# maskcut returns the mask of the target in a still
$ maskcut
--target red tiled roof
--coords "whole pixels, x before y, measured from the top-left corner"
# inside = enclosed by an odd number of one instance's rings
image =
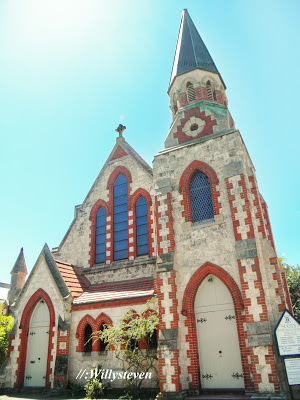
[[[150,296],[154,294],[154,280],[152,276],[147,278],[141,278],[123,281],[104,283],[97,285],[91,286],[80,296],[74,301],[74,304],[92,303],[99,302],[103,302],[115,300],[135,298],[141,297]]]
[[[90,283],[86,277],[80,274],[78,267],[74,266],[71,264],[56,260],[55,261],[57,266],[65,282],[71,293],[74,298],[75,299],[83,293],[87,288],[90,284]]]

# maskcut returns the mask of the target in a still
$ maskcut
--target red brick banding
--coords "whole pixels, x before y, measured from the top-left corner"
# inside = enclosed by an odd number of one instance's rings
[[[202,161],[194,160],[184,171],[180,179],[179,186],[179,192],[183,195],[183,199],[181,203],[183,206],[184,210],[182,214],[186,221],[192,221],[192,216],[190,200],[190,182],[193,176],[196,171],[200,171],[204,173],[209,179],[211,187],[213,205],[214,211],[214,215],[219,215],[221,207],[221,203],[219,201],[220,192],[216,188],[219,183],[219,181],[215,172],[211,167]]]
[[[129,299],[125,300],[119,300],[103,302],[99,303],[81,304],[73,304],[72,307],[72,311],[94,310],[95,309],[109,308],[118,307],[129,306],[139,304],[145,304],[154,297],[150,296],[145,296],[145,297]]]
[[[186,340],[189,344],[189,350],[187,350],[187,356],[190,360],[190,366],[188,366],[188,372],[191,376],[191,381],[189,384],[189,389],[199,389],[200,384],[199,377],[199,364],[196,325],[194,307],[195,298],[198,288],[203,280],[208,274],[212,274],[221,280],[225,285],[229,291],[232,297],[235,311],[238,335],[245,385],[246,389],[252,389],[252,384],[250,376],[250,368],[247,357],[246,344],[247,332],[244,328],[243,324],[245,321],[245,317],[241,314],[244,307],[242,296],[238,287],[232,277],[225,271],[221,268],[209,262],[207,262],[195,272],[189,281],[184,293],[183,299],[182,314],[187,317],[185,325],[188,329],[188,333],[186,336]]]
[[[52,374],[52,370],[50,367],[50,363],[53,359],[51,352],[54,346],[52,340],[54,335],[55,317],[55,313],[53,305],[51,300],[48,294],[42,289],[38,289],[31,297],[28,301],[24,309],[21,320],[19,328],[22,330],[20,334],[20,344],[18,348],[19,352],[19,356],[17,360],[18,368],[17,366],[15,387],[18,388],[23,387],[26,362],[27,351],[28,337],[28,333],[30,321],[33,311],[38,302],[42,299],[44,300],[48,307],[50,316],[49,339],[48,346],[48,353],[46,375],[46,388],[50,388],[50,375]]]

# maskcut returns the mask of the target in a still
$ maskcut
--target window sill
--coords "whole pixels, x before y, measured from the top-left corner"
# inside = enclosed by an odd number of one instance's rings
[[[192,222],[191,225],[191,226],[195,228],[206,227],[210,227],[210,226],[222,224],[224,221],[224,219],[222,215],[215,215],[215,217],[214,218],[201,221]]]

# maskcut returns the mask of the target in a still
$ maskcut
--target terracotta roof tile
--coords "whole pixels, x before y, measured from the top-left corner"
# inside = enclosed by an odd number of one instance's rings
[[[64,280],[72,295],[75,299],[83,293],[87,289],[90,284],[89,280],[85,276],[80,274],[80,269],[74,265],[57,260],[55,260],[57,266]]]
[[[154,295],[154,281],[153,277],[148,277],[146,278],[141,278],[129,280],[114,282],[104,283],[97,285],[90,286],[85,292],[74,301],[74,304],[92,303],[99,302],[104,302],[108,301],[141,297],[150,296]]]

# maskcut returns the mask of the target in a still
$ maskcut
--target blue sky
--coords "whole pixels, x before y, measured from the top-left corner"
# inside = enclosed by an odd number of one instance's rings
[[[24,1],[0,0],[0,172],[1,188],[0,281],[10,281],[10,271],[23,245],[28,271],[32,268],[45,242],[52,248],[60,243],[73,218],[74,206],[82,202],[115,143],[115,129],[120,122],[126,125],[125,138],[150,165],[155,154],[161,150],[171,121],[167,92],[176,44],[182,9],[187,8],[226,84],[230,110],[255,165],[260,190],[268,204],[278,254],[285,256],[287,262],[293,265],[300,263],[299,250],[299,229],[300,221],[299,198],[299,98],[299,22],[300,4],[298,0],[207,1],[153,0],[83,0],[30,0]]]

